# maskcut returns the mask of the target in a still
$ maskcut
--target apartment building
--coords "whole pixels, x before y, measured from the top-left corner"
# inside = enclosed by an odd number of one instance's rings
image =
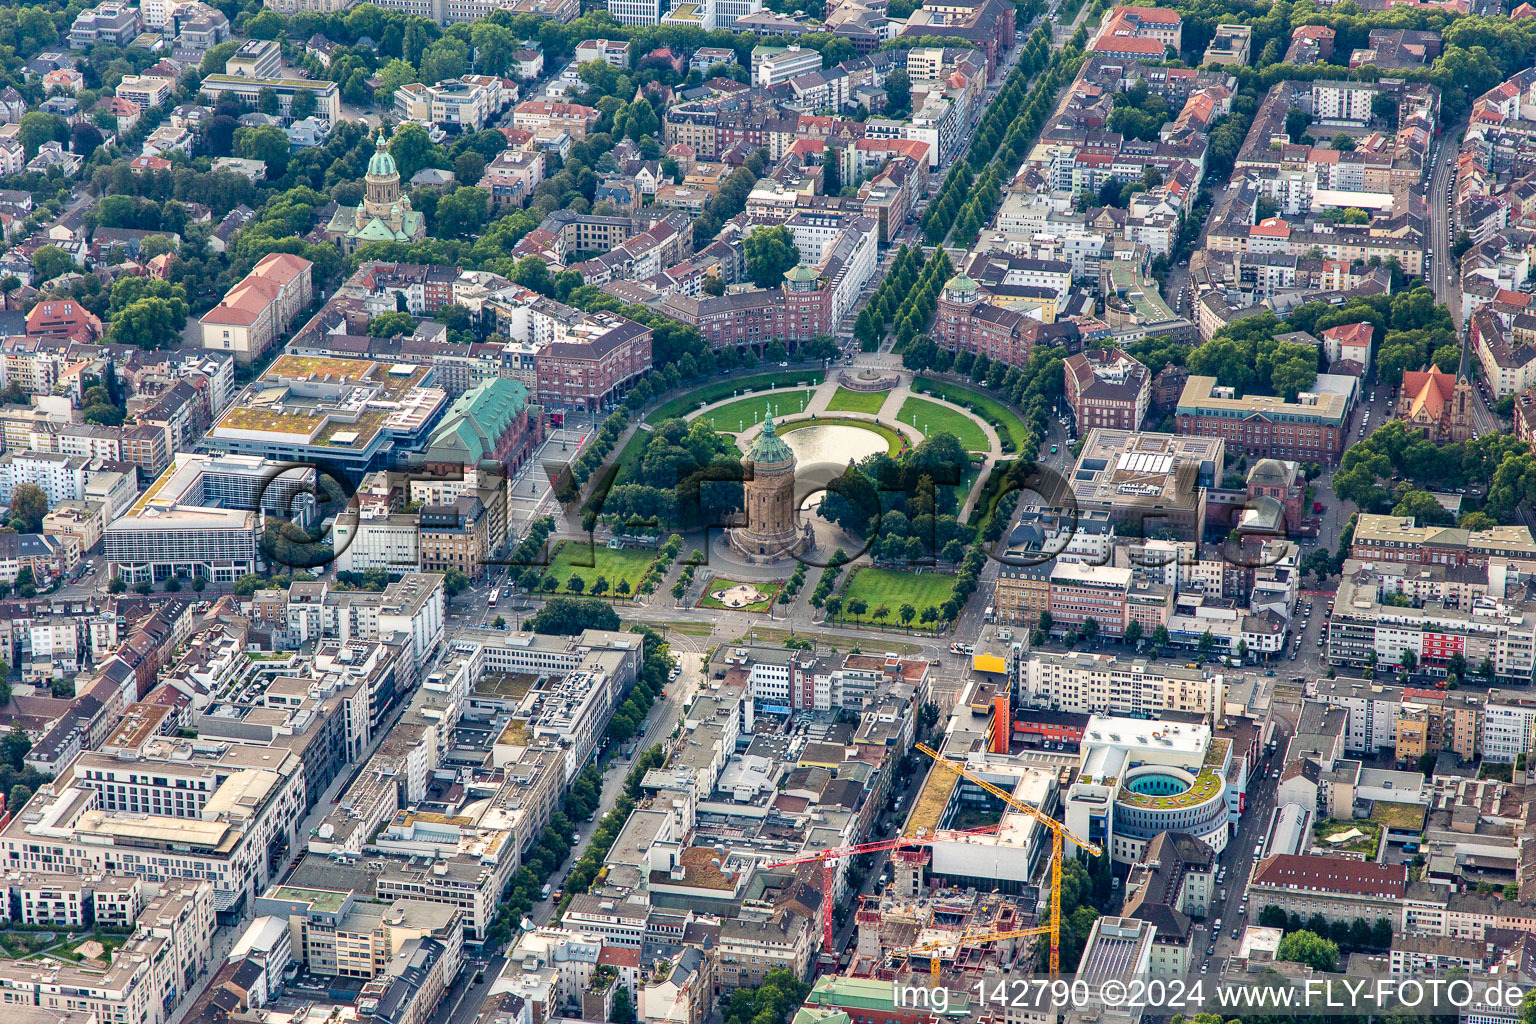
[[[77,16],[68,33],[69,47],[74,50],[86,50],[100,44],[123,48],[141,32],[141,22],[138,8],[115,0],[110,0],[95,7],[84,10]]]
[[[1017,691],[1021,701],[1029,706],[1063,712],[1157,718],[1163,711],[1202,715],[1221,713],[1226,698],[1227,680],[1223,675],[1167,663],[1105,654],[1078,653],[1054,654],[1039,652],[1028,656],[1019,662]]]
[[[1482,755],[1485,761],[1510,764],[1536,748],[1536,700],[1518,691],[1491,690],[1483,708],[1481,737]]]
[[[255,913],[279,918],[288,926],[293,954],[312,974],[369,980],[387,973],[391,961],[411,940],[436,939],[457,952],[463,943],[464,915],[458,908],[428,901],[400,899],[387,903],[368,900],[351,891],[333,891],[290,885],[278,885],[255,900]]]
[[[527,100],[514,107],[513,127],[536,133],[539,129],[562,129],[569,132],[572,141],[581,141],[598,120],[598,111],[594,108],[576,104],[544,100]]]
[[[488,509],[477,496],[463,495],[448,504],[427,506],[419,511],[419,546],[421,569],[426,572],[445,572],[452,567],[472,578],[478,578],[486,572],[485,558],[492,542],[489,526],[490,520]]]
[[[0,455],[0,504],[9,507],[17,486],[30,485],[40,488],[48,499],[48,507],[53,507],[64,501],[77,501],[85,499],[88,461],[82,457],[42,452],[14,451]]]
[[[1500,525],[1481,530],[1471,530],[1441,526],[1417,526],[1414,519],[1387,515],[1362,513],[1358,516],[1351,546],[1351,557],[1359,561],[1485,568],[1496,562],[1508,563],[1524,572],[1536,572],[1536,540],[1525,525]]]
[[[150,734],[129,751],[113,754],[88,750],[80,753],[32,797],[28,815],[14,817],[0,834],[0,847],[20,870],[135,876],[151,882],[188,878],[210,883],[214,907],[224,911],[245,904],[266,888],[274,870],[268,851],[297,842],[294,830],[304,811],[302,767],[297,755],[236,743],[207,745]]]
[[[817,946],[813,919],[788,910],[766,918],[729,917],[722,924],[717,952],[718,980],[723,991],[760,987],[769,972],[778,969],[790,971],[796,977],[804,977]]]
[[[117,99],[134,103],[142,110],[148,110],[160,105],[170,98],[174,91],[176,83],[172,78],[158,75],[141,75],[132,74],[123,76],[114,90],[114,95]]]
[[[606,408],[620,396],[625,386],[651,368],[651,330],[643,325],[612,313],[587,314],[581,322],[567,329],[563,340],[540,347],[534,355],[537,398],[546,405],[585,411]]]
[[[545,157],[541,151],[508,150],[503,151],[487,164],[484,174],[478,185],[489,193],[494,204],[514,203],[521,206],[529,200],[538,184],[543,180]]]
[[[1127,622],[1127,602],[1132,582],[1132,573],[1130,569],[1080,563],[1059,563],[1051,569],[1049,607],[1055,630],[1082,629],[1091,618],[1103,634],[1113,636],[1123,635]]]
[[[469,132],[481,130],[500,109],[501,88],[499,78],[488,81],[467,81],[460,79],[448,79],[433,85],[414,83],[402,87],[395,92],[395,112],[403,120],[413,120]]]
[[[105,967],[89,962],[75,963],[51,959],[42,970],[36,961],[0,960],[0,1007],[17,1016],[42,1011],[62,1018],[84,1013],[97,1020],[133,1024],[163,1024],[173,1018],[212,958],[216,900],[213,885],[201,879],[167,883],[132,921],[133,933]]]
[[[992,603],[997,622],[1015,626],[1032,626],[1039,621],[1040,614],[1050,609],[1050,583],[1051,567],[1045,564],[1027,565],[1005,563],[999,568],[994,589]]]
[[[1252,28],[1245,24],[1230,24],[1225,23],[1217,25],[1212,41],[1208,45],[1200,61],[1201,65],[1247,65],[1250,61]]]
[[[759,45],[752,50],[750,69],[753,85],[766,89],[785,83],[798,76],[820,70],[823,65],[823,57],[819,51],[794,45],[783,47]]]
[[[1536,604],[1517,591],[1505,595],[1501,581],[1508,575],[1500,566],[1489,567],[1483,583],[1461,578],[1478,571],[1437,566],[1421,567],[1361,562],[1351,558],[1345,564],[1328,630],[1327,655],[1334,666],[1401,665],[1407,652],[1419,667],[1442,672],[1454,656],[1476,670],[1486,662],[1497,678],[1528,685],[1536,675]]]
[[[1247,893],[1252,906],[1260,910],[1272,905],[1305,920],[1318,913],[1330,922],[1339,921],[1349,924],[1359,918],[1371,924],[1380,917],[1394,924],[1401,921],[1401,904],[1408,891],[1407,864],[1390,865],[1325,856],[1284,854],[1272,856],[1260,861],[1249,882]]]

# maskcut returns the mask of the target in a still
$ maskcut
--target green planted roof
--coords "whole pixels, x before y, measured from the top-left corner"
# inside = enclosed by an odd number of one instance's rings
[[[762,431],[747,453],[747,459],[756,465],[767,465],[793,461],[794,455],[790,448],[777,434],[770,411],[764,421]]]

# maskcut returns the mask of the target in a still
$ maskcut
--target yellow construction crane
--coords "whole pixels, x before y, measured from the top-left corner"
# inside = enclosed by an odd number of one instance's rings
[[[978,777],[926,745],[918,742],[917,748],[932,758],[937,764],[969,781],[1002,800],[1008,805],[1034,818],[1052,832],[1052,882],[1050,898],[1050,924],[1037,930],[1035,934],[1050,934],[1050,973],[1055,976],[1060,970],[1061,893],[1064,837],[1096,857],[1102,854],[1101,847],[1070,832],[1064,825],[1000,788]]]
[[[955,947],[954,959],[958,963],[963,946],[974,945],[1048,933],[1051,928],[1047,925],[1012,931],[971,933],[935,940],[896,951],[902,955],[910,955],[915,953],[930,952],[930,974],[936,981],[940,974],[941,958],[937,952],[951,945]]]

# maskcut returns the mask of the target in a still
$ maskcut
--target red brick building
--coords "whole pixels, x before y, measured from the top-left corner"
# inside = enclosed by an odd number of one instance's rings
[[[1094,427],[1138,431],[1151,401],[1151,374],[1146,366],[1121,349],[1090,349],[1070,356],[1065,363],[1065,386],[1068,403],[1075,415],[1079,432],[1083,434]]]
[[[563,339],[546,345],[535,354],[536,391],[540,402],[575,409],[590,410],[603,408],[616,400],[622,388],[652,366],[652,331],[643,325],[611,313],[599,313],[588,317],[569,331]]]
[[[982,353],[1013,366],[1024,366],[1037,336],[1035,326],[1038,322],[1021,313],[984,302],[977,283],[962,273],[952,278],[945,286],[936,305],[936,316],[929,336],[937,344],[952,351]]]
[[[757,289],[714,297],[669,296],[663,303],[662,311],[669,316],[696,327],[713,350],[750,345],[759,349],[778,339],[787,345],[811,341],[819,334],[832,334],[836,325],[832,323],[833,291],[815,270],[802,264],[787,272],[785,284],[776,289]]]

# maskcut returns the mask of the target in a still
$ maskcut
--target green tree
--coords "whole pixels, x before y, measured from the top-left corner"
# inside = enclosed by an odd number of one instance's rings
[[[302,120],[318,114],[318,105],[313,93],[306,90],[300,90],[292,99],[290,104],[289,117],[293,120]]]
[[[773,227],[759,227],[752,231],[745,240],[746,261],[748,272],[754,284],[762,288],[776,287],[783,282],[785,272],[796,266],[800,261],[800,254],[794,243],[794,238],[788,228],[781,225]]]
[[[480,187],[467,186],[458,188],[442,198],[437,207],[436,222],[438,236],[453,237],[471,236],[478,233],[485,224],[489,208],[489,194]]]
[[[1297,107],[1293,107],[1288,110],[1285,120],[1285,132],[1292,143],[1301,143],[1311,122],[1311,117],[1303,110]]]
[[[617,985],[613,998],[612,1010],[609,1020],[612,1024],[634,1024],[636,1017],[635,1009],[627,986],[621,983]]]
[[[423,126],[412,122],[400,126],[389,140],[387,148],[396,165],[402,181],[408,181],[421,169],[446,162],[441,149],[432,142]]]
[[[455,79],[466,73],[469,67],[469,49],[462,40],[450,36],[446,36],[433,43],[424,51],[421,62],[421,75],[424,82],[435,83],[448,79]]]
[[[911,82],[907,72],[898,68],[888,74],[885,86],[887,94],[887,116],[898,117],[904,112],[910,110],[911,100]]]
[[[1321,972],[1334,972],[1338,969],[1339,952],[1338,947],[1333,941],[1321,937],[1313,931],[1303,930],[1290,932],[1281,941],[1278,953],[1278,960],[1301,963]]]
[[[382,103],[391,103],[395,92],[404,85],[418,82],[420,78],[415,67],[407,60],[396,58],[390,60],[380,67],[376,73],[379,83],[375,93],[376,99]]]
[[[289,143],[286,135],[281,129],[271,126],[241,127],[234,134],[234,151],[237,156],[247,159],[264,161],[272,177],[278,177],[285,173],[289,157]]]
[[[53,141],[62,141],[60,127],[62,122],[52,114],[34,111],[22,115],[17,136],[24,148],[25,156],[29,159],[33,158],[42,144]]]
[[[472,24],[470,41],[475,54],[476,69],[479,73],[506,76],[514,64],[513,55],[522,45],[516,33],[501,25],[483,21]]]
[[[33,279],[40,284],[63,274],[73,272],[79,269],[73,258],[62,248],[52,245],[44,245],[36,250],[32,257]]]
[[[12,525],[21,533],[36,533],[41,529],[42,521],[48,510],[49,503],[46,494],[37,484],[23,483],[15,486],[12,493],[10,512]]]
[[[415,331],[416,321],[408,312],[390,311],[373,317],[368,327],[370,337],[387,338],[399,335],[410,335]]]
[[[170,347],[176,343],[185,324],[187,309],[185,301],[153,297],[136,300],[111,319],[110,337],[113,342],[148,349]]]
[[[537,633],[561,635],[578,635],[586,629],[618,630],[622,625],[617,614],[609,603],[593,599],[561,598],[552,599],[535,615],[528,620],[526,627]]]

